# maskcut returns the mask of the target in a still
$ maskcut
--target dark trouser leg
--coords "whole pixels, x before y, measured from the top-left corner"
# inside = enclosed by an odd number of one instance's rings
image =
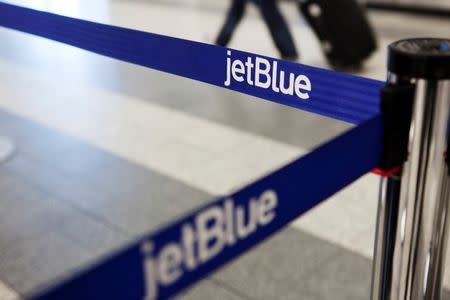
[[[235,29],[241,20],[243,16],[246,4],[246,0],[232,0],[232,4],[228,11],[227,15],[226,20],[216,40],[216,44],[221,46],[225,46],[228,44]]]
[[[298,56],[290,31],[274,0],[260,0],[259,3],[261,12],[264,18],[264,20],[270,31],[272,38],[274,41],[283,58],[295,60]]]

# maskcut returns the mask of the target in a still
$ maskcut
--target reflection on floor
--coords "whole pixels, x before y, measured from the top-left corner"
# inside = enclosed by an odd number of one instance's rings
[[[9,136],[18,147],[15,156],[0,167],[0,299],[14,299],[17,293],[24,295],[65,275],[136,236],[153,229],[216,195],[225,193],[277,167],[347,129],[349,125],[230,92],[112,60],[20,33],[0,29],[0,81],[0,136]],[[377,177],[368,175],[298,220],[290,227],[179,297],[187,299],[368,299],[377,187]],[[222,20],[225,3],[197,0],[147,1],[63,1],[23,1],[14,2],[98,21],[207,42],[212,40]],[[450,20],[377,13],[370,15],[381,37],[379,50],[368,63],[362,75],[383,80],[385,73],[385,45],[394,40],[411,36],[436,35],[450,37]],[[264,27],[255,10],[251,9],[232,42],[232,47],[276,57],[276,52]],[[302,62],[313,65],[326,66],[313,36],[301,20],[291,2],[282,7],[291,25],[302,55]],[[450,287],[450,275],[445,282]]]

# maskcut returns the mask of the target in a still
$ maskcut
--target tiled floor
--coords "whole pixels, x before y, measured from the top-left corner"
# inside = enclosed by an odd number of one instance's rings
[[[86,265],[96,257],[122,244],[129,239],[159,225],[208,199],[212,196],[167,177],[114,156],[55,131],[7,113],[0,113],[1,134],[8,135],[16,141],[19,152],[0,169],[2,195],[0,216],[2,231],[0,242],[0,278],[13,289],[23,294],[43,286],[81,266]],[[300,294],[305,299],[327,299],[332,295],[340,297],[334,299],[362,299],[367,292],[370,275],[370,260],[357,255],[297,229],[289,228],[215,275],[181,297],[189,299],[210,299],[208,295],[216,290],[223,292],[223,299],[272,299],[279,295],[294,299]],[[80,169],[87,157],[91,166],[89,174]],[[351,282],[359,288],[338,288],[346,281]],[[340,269],[338,277],[333,276],[336,266]],[[346,269],[335,264],[347,265]],[[336,277],[344,282],[336,282]]]
[[[8,136],[16,143],[17,151],[13,158],[0,166],[0,299],[10,299],[44,286],[140,234],[155,229],[173,218],[215,196],[226,193],[290,160],[350,127],[346,124],[216,88],[109,59],[21,33],[0,29],[0,136]],[[188,299],[368,299],[378,178],[369,174],[295,222],[292,226],[179,297]],[[92,20],[206,42],[212,42],[222,20],[225,2],[198,0],[145,1],[69,0],[23,1],[14,2]],[[385,45],[394,40],[407,37],[428,35],[450,37],[450,20],[375,13],[371,17],[380,36],[380,49],[360,74],[379,79],[385,78]],[[232,47],[272,56],[277,54],[255,9],[251,9],[232,42]],[[292,3],[284,3],[283,8],[302,54],[302,63],[326,67],[311,31],[306,27]],[[445,282],[450,288],[450,273]]]

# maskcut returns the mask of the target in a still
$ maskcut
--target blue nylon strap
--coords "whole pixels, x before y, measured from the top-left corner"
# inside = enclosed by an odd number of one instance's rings
[[[358,124],[373,117],[379,113],[379,89],[383,84],[382,82],[279,60],[244,52],[186,40],[71,18],[0,2],[0,26],[14,29],[60,42],[120,60],[189,78],[297,108],[351,123]],[[248,80],[232,81],[229,86],[225,86],[227,75],[227,57],[234,61],[237,59],[245,63],[249,57],[254,64],[257,58],[268,60],[273,71],[273,62],[278,63],[276,77],[270,73],[275,86],[279,86],[280,76],[279,71],[285,71],[285,87],[289,87],[288,82],[289,74],[306,76],[311,81],[311,91],[307,100],[300,99],[297,96],[274,91],[273,87],[263,88],[248,83]],[[231,51],[229,56],[227,51]]]
[[[32,298],[36,300],[50,300],[63,299],[67,300],[92,299],[119,299],[140,300],[145,298],[165,299],[174,295],[184,288],[203,278],[209,273],[233,259],[284,227],[290,222],[316,205],[372,169],[379,163],[381,148],[382,116],[377,116],[365,122],[279,170],[231,195],[208,204],[156,232],[145,237],[122,251],[72,278],[47,292]],[[229,227],[236,234],[236,226],[235,221],[225,224],[228,217],[224,216],[227,201],[233,201],[233,205],[248,208],[250,201],[266,201],[259,209],[268,208],[262,223],[245,237],[235,237],[234,243],[224,244],[213,255],[202,260],[198,246],[194,246],[191,254],[196,266],[188,268],[189,263],[181,259],[189,256],[187,248],[183,248],[183,239],[199,242],[209,235],[205,232],[201,233],[198,225],[203,220],[210,218],[206,223],[209,229],[219,226],[223,241]],[[196,237],[181,234],[186,226],[198,231]],[[219,239],[210,239],[205,245],[211,249],[218,245]],[[171,282],[167,283],[167,274],[176,275]],[[276,194],[277,205],[270,204]],[[222,215],[222,219],[219,223],[217,214]],[[157,266],[163,270],[157,271]],[[147,255],[143,254],[146,248]],[[159,278],[158,284],[154,283]]]
[[[381,155],[383,117],[379,113],[379,92],[382,82],[288,62],[231,49],[66,17],[0,2],[0,26],[6,27],[50,39],[113,58],[226,88],[282,104],[360,125],[316,149],[316,150],[229,196],[215,200],[137,241],[115,254],[47,291],[31,297],[36,300],[73,299],[165,299],[203,278],[209,273],[240,255],[284,227],[290,222],[378,165]],[[296,89],[283,93],[275,75],[280,82],[281,70],[288,79],[292,73],[298,88],[309,96],[302,100]],[[258,60],[268,64],[259,64],[280,71],[263,75],[270,83],[268,87],[256,86],[256,65]],[[249,79],[246,62],[254,65],[253,78]],[[230,73],[234,74],[230,83],[226,83]]]

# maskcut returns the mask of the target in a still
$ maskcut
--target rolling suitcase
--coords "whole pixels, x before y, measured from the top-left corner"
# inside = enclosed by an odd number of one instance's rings
[[[356,0],[305,0],[298,3],[300,10],[318,37],[321,42],[322,48],[329,62],[336,68],[359,67],[362,63],[376,48],[376,42],[375,37],[367,18],[364,10]]]

